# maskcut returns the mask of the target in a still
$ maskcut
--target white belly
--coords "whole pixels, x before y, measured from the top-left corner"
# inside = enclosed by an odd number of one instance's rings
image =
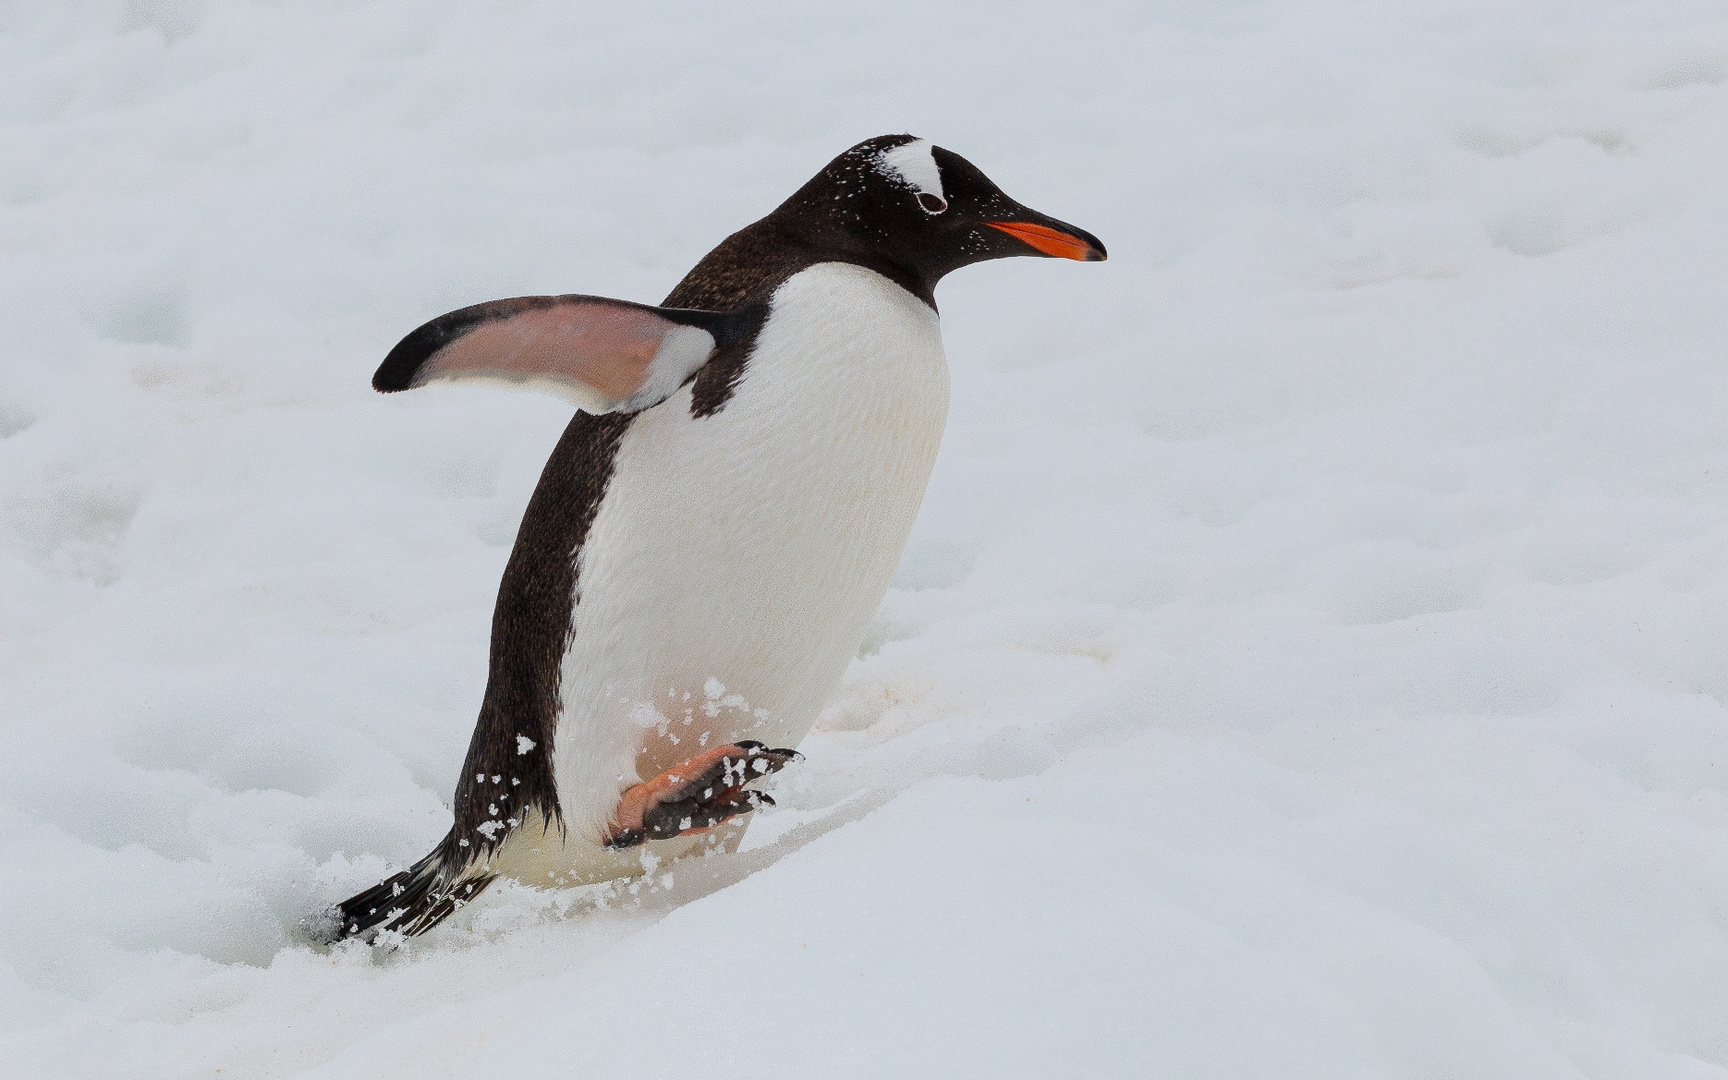
[[[613,478],[581,552],[571,646],[564,659],[553,767],[571,845],[593,844],[603,836],[621,791],[715,744],[747,737],[788,747],[802,740],[854,655],[895,569],[923,496],[945,422],[949,383],[935,312],[881,275],[849,264],[829,263],[803,270],[778,289],[746,372],[721,412],[692,419],[690,386],[633,421],[619,446]]]

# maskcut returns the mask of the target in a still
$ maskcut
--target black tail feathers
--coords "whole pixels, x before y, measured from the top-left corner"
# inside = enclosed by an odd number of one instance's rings
[[[467,860],[452,857],[455,839],[453,830],[433,851],[407,869],[327,910],[311,931],[327,944],[356,937],[369,943],[385,931],[413,937],[432,928],[456,910],[483,893],[496,875],[470,870]]]

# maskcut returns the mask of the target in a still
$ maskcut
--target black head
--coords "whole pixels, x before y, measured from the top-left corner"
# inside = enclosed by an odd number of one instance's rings
[[[813,242],[871,265],[885,263],[893,276],[929,300],[935,284],[951,270],[980,261],[1026,255],[1100,262],[1107,257],[1103,245],[1091,234],[1026,207],[1006,195],[976,167],[958,155],[908,134],[867,139],[838,156],[770,216],[785,226],[807,236]]]

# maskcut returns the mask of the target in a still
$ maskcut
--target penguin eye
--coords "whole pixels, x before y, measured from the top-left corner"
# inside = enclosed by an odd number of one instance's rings
[[[928,213],[933,215],[942,213],[947,209],[948,205],[944,199],[934,194],[926,192],[920,192],[917,197],[920,206]]]

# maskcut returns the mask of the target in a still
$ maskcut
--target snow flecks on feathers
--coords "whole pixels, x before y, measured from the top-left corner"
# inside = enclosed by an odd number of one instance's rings
[[[383,933],[410,937],[423,932],[484,892],[495,876],[473,865],[455,849],[468,846],[452,832],[431,853],[408,868],[336,906],[309,929],[313,936],[327,943],[353,938],[374,944]]]
[[[881,151],[877,158],[882,171],[919,193],[933,196],[944,201],[946,197],[939,168],[933,154],[933,145],[926,139],[915,139]]]

